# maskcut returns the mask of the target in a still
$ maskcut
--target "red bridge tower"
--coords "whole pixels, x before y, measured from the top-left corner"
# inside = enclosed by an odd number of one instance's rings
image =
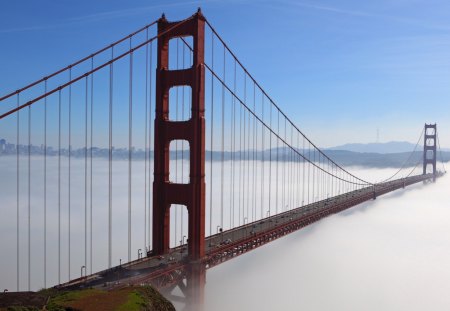
[[[436,156],[437,158],[436,149],[436,145],[437,125],[435,124],[425,124],[424,141],[423,165],[423,174],[427,174],[427,169],[428,165],[432,164],[433,181],[437,180],[436,179]]]
[[[204,34],[205,20],[200,11],[184,22],[168,22],[164,15],[158,22],[158,42],[156,82],[156,103],[155,126],[153,204],[153,250],[155,254],[163,254],[168,252],[170,237],[170,208],[172,204],[186,205],[188,212],[188,252],[190,260],[196,261],[204,257],[205,253],[204,241],[205,237],[205,143],[204,92],[205,76],[203,64],[204,60]],[[185,140],[189,143],[190,153],[190,176],[189,183],[185,184],[173,183],[169,181],[169,145],[172,140]],[[191,119],[184,121],[175,121],[169,120],[169,89],[177,86],[188,86],[192,87]],[[169,70],[169,39],[189,36],[193,37],[193,64],[190,68],[178,70]]]

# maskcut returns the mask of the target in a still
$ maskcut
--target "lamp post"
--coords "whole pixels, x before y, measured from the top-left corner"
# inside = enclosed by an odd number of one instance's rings
[[[83,276],[83,269],[87,268],[83,265],[82,267],[81,265],[81,279]]]
[[[182,238],[182,241],[179,242],[183,243],[181,245],[181,253],[183,253],[184,247],[186,236],[185,234]]]
[[[122,260],[120,257],[119,262],[119,268],[117,272],[117,284],[119,283],[120,277],[120,272],[121,268],[120,270],[122,264]]]
[[[217,227],[217,234],[224,232],[223,231],[222,227],[219,225]],[[222,239],[222,243],[223,241],[223,235],[221,235]]]

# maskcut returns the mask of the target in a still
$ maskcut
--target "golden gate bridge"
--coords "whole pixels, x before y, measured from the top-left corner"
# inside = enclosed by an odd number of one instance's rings
[[[436,124],[425,124],[415,148],[397,172],[381,181],[371,181],[360,178],[334,161],[304,134],[281,109],[256,80],[200,11],[183,21],[169,22],[165,16],[78,61],[1,98],[0,129],[16,145],[10,145],[9,152],[0,149],[0,160],[15,164],[8,167],[14,174],[8,190],[1,195],[13,197],[4,209],[15,210],[15,256],[9,254],[8,269],[15,272],[15,290],[30,290],[36,282],[41,287],[55,286],[59,288],[102,287],[112,288],[135,284],[151,284],[164,291],[170,299],[193,303],[203,300],[206,270],[328,216],[390,192],[421,182],[434,181],[445,172],[436,170],[439,142]],[[186,297],[174,296],[171,291],[178,286]],[[116,249],[127,256],[117,262]],[[38,256],[41,267],[32,265]],[[33,242],[35,236],[40,236],[39,245]]]

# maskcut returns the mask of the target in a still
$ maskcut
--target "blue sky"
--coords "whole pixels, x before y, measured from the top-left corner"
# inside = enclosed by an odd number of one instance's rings
[[[255,0],[207,1],[117,1],[17,0],[3,1],[0,16],[0,39],[2,43],[0,62],[0,94],[5,94],[60,68],[114,41],[157,18],[164,12],[169,19],[176,20],[189,16],[200,6],[207,17],[253,75],[297,125],[320,146],[331,146],[349,142],[374,142],[379,127],[381,141],[399,140],[416,141],[424,122],[438,122],[442,145],[450,147],[450,116],[450,2],[430,0],[328,1],[259,1]]]

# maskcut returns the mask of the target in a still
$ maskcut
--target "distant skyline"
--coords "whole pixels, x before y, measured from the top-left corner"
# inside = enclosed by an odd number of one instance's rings
[[[0,16],[0,38],[3,42],[0,60],[0,96],[5,94],[46,75],[106,45],[157,18],[164,12],[169,20],[183,19],[195,12],[199,6],[239,58],[287,115],[319,146],[330,147],[347,143],[367,143],[376,141],[378,127],[381,142],[392,141],[407,141],[415,143],[425,122],[438,124],[442,147],[450,147],[450,116],[450,58],[450,3],[445,1],[425,0],[404,1],[380,0],[375,3],[352,0],[338,1],[259,1],[255,0],[209,1],[154,1],[150,4],[144,0],[95,2],[83,0],[75,2],[31,1],[4,2]]]

